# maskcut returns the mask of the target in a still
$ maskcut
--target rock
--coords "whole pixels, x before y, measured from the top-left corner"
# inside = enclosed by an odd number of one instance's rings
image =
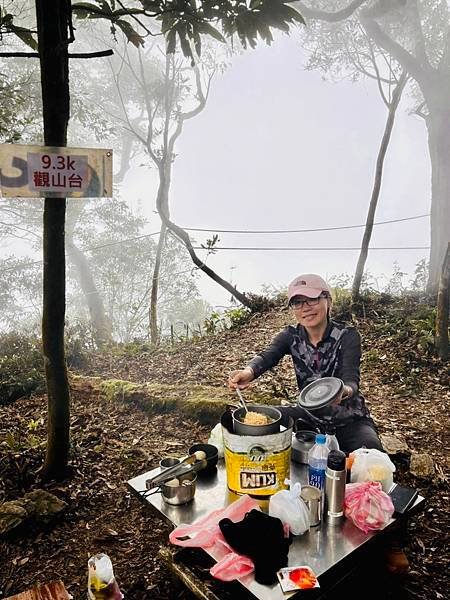
[[[381,434],[380,437],[383,447],[389,455],[404,454],[410,453],[409,447],[404,439],[390,434]]]
[[[54,495],[42,489],[38,489],[28,493],[23,498],[29,502],[27,510],[28,510],[29,515],[39,520],[47,520],[49,517],[59,513],[68,505],[65,502]]]
[[[0,535],[8,532],[22,524],[29,519],[42,520],[47,521],[52,516],[62,511],[67,505],[66,503],[50,493],[41,489],[38,489],[28,493],[22,498],[0,504]]]
[[[423,453],[415,453],[417,454],[412,454],[410,462],[410,473],[418,477],[426,478],[430,477],[434,474],[435,470],[433,461],[430,455]]]
[[[20,500],[14,500],[12,501],[5,502],[0,505],[0,534],[3,534],[11,530],[20,525],[28,518],[28,514],[23,502]]]

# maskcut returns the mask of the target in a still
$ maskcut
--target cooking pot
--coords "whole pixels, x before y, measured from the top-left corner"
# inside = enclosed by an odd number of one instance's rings
[[[276,433],[279,433],[282,415],[278,409],[272,406],[246,404],[248,412],[254,412],[265,415],[274,420],[272,422],[264,425],[257,425],[245,424],[243,421],[246,412],[243,407],[238,408],[232,412],[233,420],[233,425],[234,433],[241,435],[255,436],[268,435]]]
[[[195,472],[191,471],[177,476],[180,485],[173,486],[167,484],[171,482],[168,482],[161,484],[160,489],[163,500],[167,503],[173,505],[181,505],[190,502],[194,497],[196,489],[196,482],[197,476]]]

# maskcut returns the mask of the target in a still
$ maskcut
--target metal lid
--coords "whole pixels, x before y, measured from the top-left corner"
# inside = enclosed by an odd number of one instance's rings
[[[342,390],[344,385],[341,379],[334,377],[324,377],[316,380],[307,385],[300,393],[298,401],[299,405],[306,409],[315,410],[322,408],[330,404],[338,397]]]
[[[341,471],[345,470],[346,464],[346,457],[345,453],[339,450],[331,450],[328,455],[327,463],[327,467],[331,470],[337,471]]]

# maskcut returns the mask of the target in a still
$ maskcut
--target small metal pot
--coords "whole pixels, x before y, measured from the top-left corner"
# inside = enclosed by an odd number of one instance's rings
[[[196,482],[197,476],[195,472],[192,471],[178,476],[177,478],[181,484],[177,486],[171,486],[166,484],[170,482],[162,483],[160,487],[162,497],[165,502],[172,505],[181,505],[191,501],[194,497],[196,489]],[[182,485],[183,481],[188,481],[189,485]]]
[[[308,431],[298,431],[294,434],[292,442],[292,460],[299,463],[304,464],[308,464],[308,453],[310,449],[315,443],[316,432],[312,431]]]
[[[233,425],[234,433],[239,435],[258,436],[279,433],[282,415],[280,411],[275,407],[262,405],[252,405],[248,404],[247,408],[249,412],[251,411],[266,415],[274,421],[265,425],[252,425],[243,423],[243,419],[245,418],[245,409],[242,407],[233,411]]]

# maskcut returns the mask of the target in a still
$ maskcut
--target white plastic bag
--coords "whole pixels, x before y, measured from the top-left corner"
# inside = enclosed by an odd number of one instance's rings
[[[223,459],[224,455],[224,448],[223,437],[222,426],[219,422],[212,430],[208,439],[208,443],[213,445],[217,447],[218,451],[218,457]]]
[[[280,519],[283,524],[287,523],[292,534],[295,535],[300,535],[309,530],[309,515],[307,506],[300,496],[301,488],[301,484],[297,482],[288,490],[281,490],[277,492],[271,497],[269,505],[269,515]],[[290,484],[289,479],[284,482]]]
[[[354,461],[351,468],[351,483],[358,483],[368,481],[377,481],[381,483],[383,491],[388,493],[393,484],[393,473],[397,469],[387,454],[376,449],[371,449],[361,448],[356,450],[352,453],[354,457]]]

